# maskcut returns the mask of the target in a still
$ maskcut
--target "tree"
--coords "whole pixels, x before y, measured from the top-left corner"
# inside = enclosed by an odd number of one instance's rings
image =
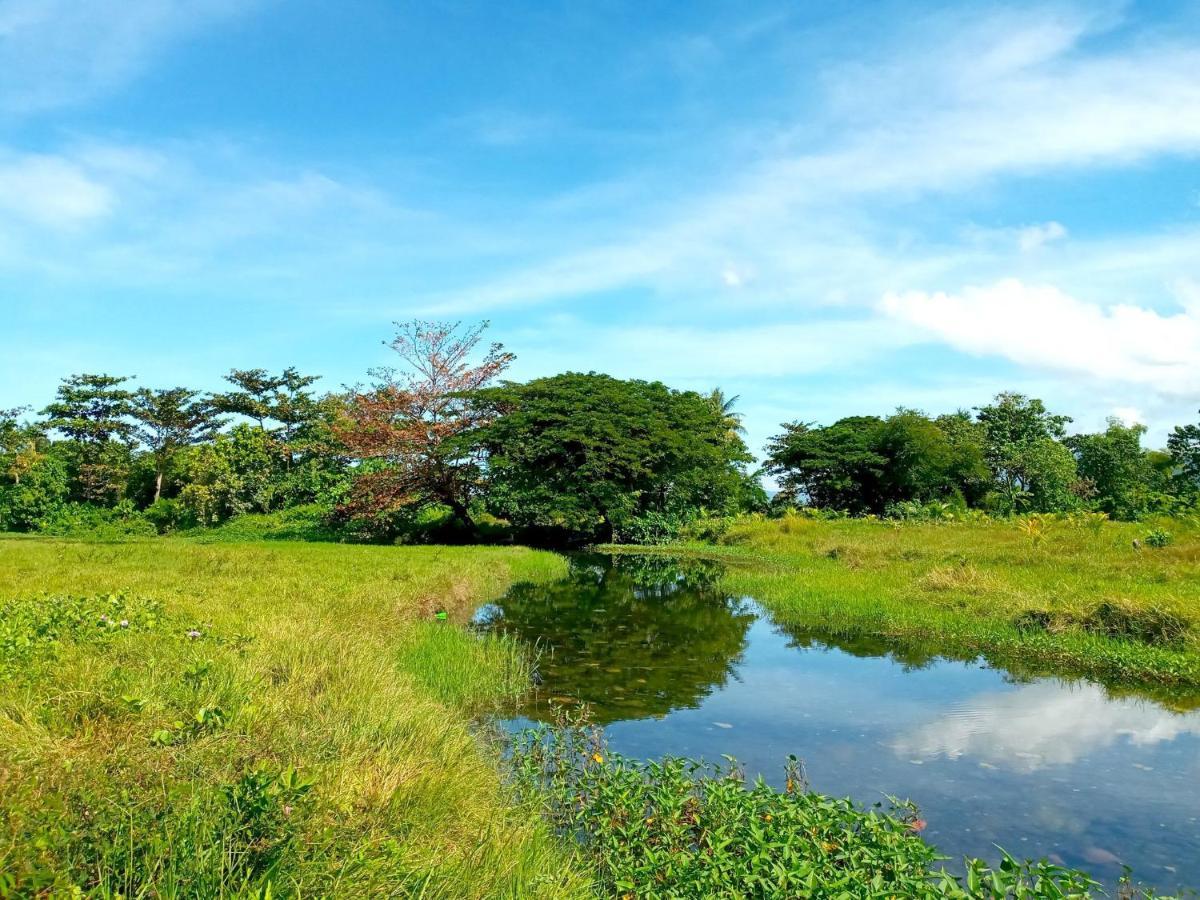
[[[487,455],[489,509],[521,527],[548,531],[570,538],[611,540],[640,517],[655,515],[681,520],[705,510],[721,513],[734,511],[744,491],[744,464],[751,459],[739,437],[730,437],[727,419],[707,396],[671,390],[659,382],[625,381],[600,374],[567,373],[522,384],[508,384],[481,392],[479,400],[493,411],[493,421],[479,431],[478,444]]]
[[[0,475],[7,477],[15,484],[20,484],[22,475],[35,463],[39,455],[39,443],[44,442],[44,429],[24,421],[20,418],[30,411],[28,406],[9,409],[0,409]]]
[[[884,422],[876,416],[854,416],[841,419],[827,427],[798,422],[783,425],[784,432],[768,442],[766,470],[778,477],[784,491],[793,501],[823,508],[845,510],[853,513],[882,512],[888,500],[883,483],[888,460],[879,447]]]
[[[1078,497],[1071,491],[1077,480],[1074,456],[1060,441],[1065,437],[1065,425],[1071,421],[1070,417],[1048,413],[1041,400],[1016,393],[998,394],[992,404],[978,409],[978,420],[985,434],[984,454],[996,485],[996,502],[1002,511],[1013,512],[1026,507],[1040,512],[1064,509],[1077,505]]]
[[[50,417],[45,423],[46,427],[56,429],[77,445],[79,455],[77,476],[82,499],[92,502],[105,502],[119,497],[123,490],[129,461],[130,440],[135,428],[128,418],[132,412],[132,394],[122,386],[129,381],[128,377],[88,374],[68,376],[59,386],[55,400],[42,411]]]
[[[153,454],[155,465],[155,485],[153,498],[155,502],[160,499],[165,475],[172,460],[180,448],[212,440],[223,423],[216,415],[211,400],[200,396],[199,392],[181,387],[153,390],[143,387],[133,394],[131,414],[138,424],[135,433]]]
[[[742,414],[734,409],[741,396],[737,395],[727,398],[721,388],[714,388],[706,397],[716,412],[722,419],[731,439],[740,439],[746,432],[742,419]]]
[[[1175,479],[1181,494],[1193,498],[1200,494],[1200,423],[1175,427],[1168,438],[1167,447],[1175,472]]]
[[[463,328],[460,323],[416,321],[396,323],[397,333],[388,345],[403,361],[405,369],[383,368],[370,372],[377,382],[371,389],[354,391],[346,398],[344,416],[335,431],[351,458],[367,463],[355,481],[344,511],[353,516],[375,519],[408,507],[434,503],[447,505],[465,527],[474,528],[468,505],[480,486],[483,471],[481,452],[470,440],[471,434],[492,419],[491,410],[474,401],[474,395],[504,371],[515,357],[498,343],[491,344],[477,364],[471,361],[488,323]]]

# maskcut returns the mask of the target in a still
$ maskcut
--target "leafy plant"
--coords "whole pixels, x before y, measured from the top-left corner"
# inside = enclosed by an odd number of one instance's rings
[[[730,896],[762,898],[793,896],[880,896],[976,898],[1085,898],[1098,885],[1085,874],[1043,861],[1019,861],[1006,854],[996,869],[979,860],[967,860],[965,878],[954,877],[939,866],[942,857],[918,835],[924,824],[912,804],[892,799],[892,809],[863,809],[848,801],[808,792],[801,762],[790,756],[784,765],[784,791],[777,791],[760,779],[748,785],[736,761],[728,757],[724,766],[710,766],[680,757],[642,764],[610,753],[599,731],[578,720],[564,720],[557,726],[543,726],[518,736],[511,761],[519,797],[540,811],[563,841],[595,874],[595,891],[601,896],[679,898]]]
[[[1148,532],[1145,536],[1144,540],[1146,545],[1150,547],[1160,549],[1165,547],[1172,543],[1173,539],[1173,534],[1169,531],[1161,528],[1157,528]]]

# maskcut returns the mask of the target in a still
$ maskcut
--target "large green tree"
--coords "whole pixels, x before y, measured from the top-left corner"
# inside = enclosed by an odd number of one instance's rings
[[[223,421],[216,416],[211,400],[196,391],[181,387],[169,389],[139,389],[132,396],[130,413],[137,423],[135,433],[149,450],[154,460],[155,478],[153,500],[158,501],[162,495],[163,482],[171,463],[181,448],[210,441],[214,438]]]
[[[1005,392],[998,395],[991,404],[979,408],[977,418],[985,434],[985,457],[995,484],[994,505],[1000,512],[1064,510],[1077,506],[1080,498],[1073,491],[1078,479],[1075,460],[1069,449],[1062,443],[1070,417],[1050,413],[1041,400],[1017,393]]]
[[[884,475],[889,461],[879,447],[884,421],[877,416],[854,416],[841,419],[828,426],[799,422],[783,424],[784,432],[772,438],[768,444],[766,471],[777,476],[784,493],[795,503],[856,513],[881,512],[888,501],[884,487]]]
[[[675,391],[658,382],[619,379],[596,373],[568,373],[520,384],[508,384],[480,392],[478,402],[493,412],[493,421],[479,430],[474,439],[487,455],[488,503],[495,513],[522,527],[548,530],[580,539],[612,539],[640,518],[651,514],[682,519],[706,510],[718,513],[732,512],[744,493],[745,465],[751,459],[736,432],[731,434],[728,415],[708,397],[692,392]]]
[[[1175,427],[1169,437],[1167,447],[1175,473],[1175,483],[1180,494],[1188,498],[1200,497],[1200,424],[1189,424]]]
[[[64,379],[57,390],[56,398],[42,412],[49,417],[44,425],[58,431],[75,444],[77,452],[76,481],[79,498],[89,502],[107,503],[121,498],[129,469],[134,424],[131,420],[133,395],[125,386],[130,377],[101,374],[78,374]]]
[[[1127,426],[1117,419],[1111,417],[1104,433],[1075,435],[1066,439],[1067,446],[1075,453],[1078,473],[1096,507],[1116,519],[1134,519],[1148,511],[1153,505],[1158,476],[1151,459],[1141,447],[1141,439],[1147,430],[1144,425]]]
[[[913,500],[924,501],[953,499],[970,500],[979,495],[988,475],[980,443],[969,422],[957,416],[933,420],[917,410],[902,409],[885,419],[873,416],[851,416],[824,427],[808,423],[785,424],[783,433],[772,438],[768,446],[767,469],[778,477],[785,493],[793,502],[856,513],[884,513],[892,503]]]

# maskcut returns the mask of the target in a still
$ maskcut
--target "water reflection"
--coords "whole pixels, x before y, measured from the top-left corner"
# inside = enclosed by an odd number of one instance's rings
[[[574,557],[569,578],[553,585],[518,585],[501,601],[484,607],[475,619],[481,627],[521,638],[539,648],[538,679],[543,686],[531,693],[522,712],[530,718],[543,720],[551,716],[551,702],[589,704],[594,720],[601,724],[627,719],[662,716],[674,710],[696,706],[732,675],[745,647],[748,627],[757,618],[748,604],[717,592],[713,587],[721,567],[708,561],[677,561],[662,557],[624,557],[609,565],[607,557]]]
[[[815,790],[871,804],[890,794],[917,801],[929,826],[925,835],[953,861],[967,855],[997,860],[997,844],[1018,855],[1048,855],[1114,884],[1124,862],[1162,891],[1200,883],[1200,713],[1177,713],[1149,700],[1117,695],[1095,684],[1015,675],[971,660],[952,660],[878,641],[777,626],[751,599],[726,597],[715,586],[720,567],[655,557],[577,558],[569,579],[556,585],[520,586],[478,615],[482,627],[505,631],[541,648],[540,685],[510,726],[548,717],[551,696],[588,703],[616,751],[642,758],[681,755],[717,760],[725,753],[739,758],[751,776],[761,773],[777,785],[782,761],[791,752],[804,758]]]
[[[1112,698],[1098,685],[1085,683],[1070,685],[1049,681],[1018,686],[1012,691],[983,693],[953,705],[950,710],[899,736],[892,745],[897,753],[908,758],[965,757],[1027,773],[1049,766],[1070,764],[1097,751],[1123,741],[1140,747],[1174,740],[1182,735],[1200,735],[1200,713],[1176,714],[1150,702],[1126,698]]]

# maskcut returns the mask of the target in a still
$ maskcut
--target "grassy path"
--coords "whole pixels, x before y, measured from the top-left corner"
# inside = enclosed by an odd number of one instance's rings
[[[527,674],[521,653],[499,641],[483,642],[457,627],[479,600],[498,594],[514,581],[558,578],[565,570],[561,557],[518,548],[393,548],[289,543],[197,544],[179,538],[112,544],[0,538],[0,871],[0,888],[22,893],[83,888],[112,896],[260,896],[270,884],[276,896],[571,897],[586,888],[538,823],[511,810],[492,759],[467,729],[472,713],[523,687]],[[434,619],[439,608],[449,612],[450,623]]]

